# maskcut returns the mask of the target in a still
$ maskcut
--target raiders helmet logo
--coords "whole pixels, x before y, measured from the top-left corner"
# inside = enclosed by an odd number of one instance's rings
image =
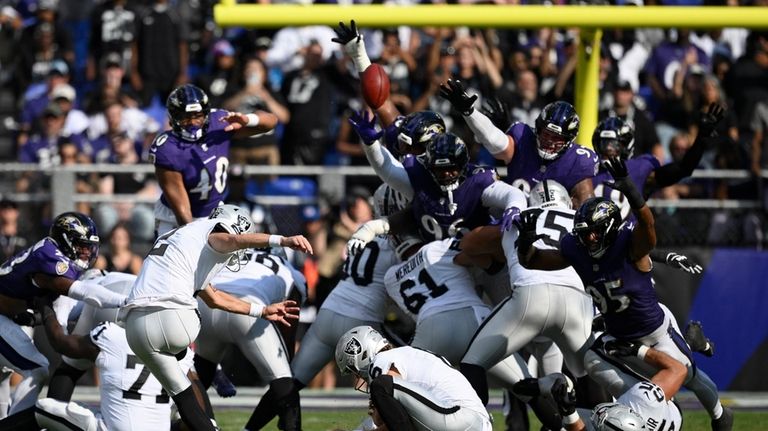
[[[237,223],[235,227],[235,229],[239,231],[241,233],[248,232],[251,228],[251,224],[250,220],[246,217],[242,215],[238,214]]]
[[[344,348],[344,352],[347,354],[352,355],[357,355],[361,353],[362,351],[362,347],[360,343],[356,338],[351,338],[347,343]]]

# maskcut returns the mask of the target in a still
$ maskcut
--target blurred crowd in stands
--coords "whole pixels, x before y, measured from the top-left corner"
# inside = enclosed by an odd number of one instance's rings
[[[61,164],[108,163],[126,165],[146,163],[146,152],[155,135],[167,127],[164,99],[175,86],[190,81],[207,91],[214,107],[247,113],[259,109],[273,112],[281,122],[276,132],[235,142],[231,151],[232,181],[237,181],[237,165],[368,165],[359,142],[346,120],[350,113],[363,107],[353,63],[332,40],[332,28],[321,26],[274,29],[219,28],[213,23],[212,0],[0,0],[0,160],[37,163],[43,168]],[[619,115],[636,129],[635,153],[653,153],[662,163],[681,158],[695,137],[697,119],[703,108],[716,101],[729,107],[718,146],[708,149],[700,169],[742,169],[753,174],[742,179],[690,179],[660,192],[659,199],[700,198],[757,200],[763,192],[758,173],[768,167],[768,134],[768,33],[735,28],[701,31],[670,29],[604,30],[600,67],[600,116]],[[437,93],[438,85],[450,78],[459,79],[482,100],[497,96],[510,105],[514,119],[531,125],[543,106],[553,100],[573,101],[577,49],[580,43],[578,29],[533,29],[402,28],[364,29],[367,51],[390,75],[392,99],[402,113],[428,109],[442,114],[449,128],[472,146],[476,160],[492,165],[496,162],[478,145],[460,117]],[[763,210],[718,212],[695,210],[706,229],[691,234],[691,243],[759,244],[763,239]],[[299,208],[291,220],[297,233],[314,229],[329,245],[337,235],[348,235],[371,214],[361,215],[352,202],[327,202],[320,195],[318,204]],[[151,241],[153,234],[152,208],[145,204],[81,204],[77,209],[94,216],[105,237],[118,244],[125,228],[139,242]],[[82,174],[77,176],[77,193],[159,195],[152,174]],[[29,172],[4,185],[0,193],[35,193],[50,187],[41,172]],[[676,215],[692,213],[670,208],[658,210],[677,231],[684,227]],[[248,191],[264,186],[244,178],[243,191],[233,186],[231,200],[246,199]],[[360,196],[366,203],[376,181],[371,178],[346,196]],[[768,0],[726,1],[732,7],[766,7]],[[620,7],[644,7],[643,0],[623,0]],[[15,202],[3,201],[0,216],[17,208]],[[131,265],[130,257],[119,257],[107,264]],[[671,1],[663,4],[702,5],[702,1]],[[727,4],[706,0],[703,5]]]

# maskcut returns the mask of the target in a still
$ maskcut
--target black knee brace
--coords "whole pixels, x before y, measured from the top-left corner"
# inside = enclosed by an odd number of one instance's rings
[[[489,400],[488,385],[487,383],[486,370],[480,366],[461,362],[460,365],[460,371],[470,383],[474,390],[475,390],[483,405],[487,405]]]
[[[385,424],[389,430],[394,430],[415,431],[415,428],[411,422],[410,416],[403,406],[394,397],[394,384],[392,376],[386,374],[376,377],[369,385],[370,396],[374,406],[378,411]]]
[[[193,360],[194,364],[195,370],[199,378],[200,382],[206,390],[210,387],[213,381],[216,372],[217,364],[199,356],[196,353]]]

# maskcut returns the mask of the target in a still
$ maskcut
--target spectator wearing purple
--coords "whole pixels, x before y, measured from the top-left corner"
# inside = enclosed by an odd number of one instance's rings
[[[50,96],[54,89],[61,85],[66,85],[69,81],[69,68],[65,62],[61,60],[56,60],[51,63],[45,84],[40,86],[36,90],[28,92],[29,93],[24,100],[19,118],[19,132],[17,136],[17,145],[19,148],[25,144],[30,134],[41,130],[41,125],[38,121],[41,117],[43,112],[53,99]]]
[[[60,164],[60,160],[58,156],[58,143],[66,136],[63,134],[66,115],[59,105],[55,103],[50,103],[43,112],[42,119],[42,129],[40,133],[32,135],[27,143],[21,147],[18,158],[21,163],[36,163],[40,164],[42,168],[48,168],[52,166]]]
[[[124,132],[136,143],[137,154],[143,159],[146,152],[160,129],[160,124],[151,117],[141,110],[134,107],[125,106],[116,100],[110,100],[103,111],[91,117],[88,133],[89,146],[86,146],[85,151],[94,163],[102,163],[109,153],[104,151],[110,147],[110,136]]]
[[[89,120],[85,113],[75,107],[76,100],[77,96],[76,91],[70,84],[62,84],[54,88],[49,95],[52,102],[58,104],[65,113],[66,117],[63,134],[68,136],[75,135],[83,135],[87,130],[89,126]]]

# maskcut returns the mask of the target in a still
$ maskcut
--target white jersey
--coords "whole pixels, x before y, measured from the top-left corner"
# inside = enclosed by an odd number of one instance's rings
[[[137,429],[158,430],[168,430],[170,426],[170,400],[160,383],[141,362],[128,345],[124,329],[110,322],[105,322],[94,328],[90,334],[90,340],[101,350],[96,359],[96,365],[99,371],[100,385],[101,411],[102,419],[109,430],[133,430]],[[193,353],[188,349],[187,354],[180,364],[185,373],[191,368]]]
[[[263,251],[256,251],[246,254],[246,259],[241,260],[239,270],[234,271],[228,267],[221,270],[213,279],[211,283],[215,288],[239,297],[246,297],[265,305],[283,301],[287,298],[294,286],[300,292],[302,302],[306,299],[307,291],[306,280],[302,273],[295,269],[280,256]]]
[[[386,271],[398,263],[397,257],[388,239],[381,237],[377,237],[366,245],[362,250],[353,256],[347,258],[343,265],[341,279],[323,303],[322,308],[344,316],[365,321],[382,322],[385,316],[387,297],[384,285]]]
[[[393,367],[401,375],[403,380],[429,389],[434,402],[443,407],[457,406],[478,412],[487,414],[485,408],[469,382],[461,373],[450,365],[445,359],[430,352],[409,346],[405,346],[377,353],[370,367],[369,373],[372,379],[386,373]]]
[[[208,237],[212,230],[221,221],[214,219],[197,220],[159,237],[145,259],[135,284],[128,298],[125,308],[152,307],[171,309],[197,309],[197,302],[194,296],[195,292],[204,289],[213,277],[227,262],[233,253],[218,253],[208,244]]]
[[[630,407],[646,420],[646,428],[650,431],[681,431],[682,419],[679,408],[671,401],[665,400],[665,394],[662,388],[651,382],[643,381],[635,384],[631,388],[618,398],[619,403]]]
[[[530,270],[525,268],[519,263],[516,243],[518,236],[517,228],[503,233],[502,244],[506,258],[512,286],[526,286],[544,284],[562,285],[576,288],[580,291],[584,291],[583,283],[575,270],[571,267],[555,271]],[[536,226],[536,233],[546,235],[545,237],[536,241],[533,246],[542,249],[558,249],[561,238],[573,229],[575,211],[567,208],[551,208],[547,209],[531,208],[525,211],[535,211],[540,212]]]
[[[445,311],[476,306],[487,308],[477,294],[472,276],[466,268],[453,263],[453,258],[461,251],[458,246],[459,240],[448,238],[443,240],[433,241],[423,246],[418,252],[402,263],[388,270],[384,279],[387,293],[399,307],[411,316],[417,324],[427,317]]]

